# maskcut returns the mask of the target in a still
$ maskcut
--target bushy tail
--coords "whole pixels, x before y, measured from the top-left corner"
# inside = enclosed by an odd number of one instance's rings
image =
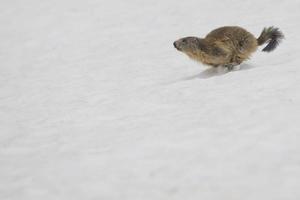
[[[283,33],[277,28],[270,26],[272,27],[264,28],[261,34],[257,40],[258,44],[258,45],[262,45],[266,43],[268,43],[266,47],[264,47],[262,51],[269,52],[273,51],[279,44],[284,37]]]

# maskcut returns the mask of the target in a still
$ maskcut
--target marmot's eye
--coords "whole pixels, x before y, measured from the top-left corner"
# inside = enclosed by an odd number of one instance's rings
[[[185,43],[186,41],[186,39],[183,39],[182,42]]]

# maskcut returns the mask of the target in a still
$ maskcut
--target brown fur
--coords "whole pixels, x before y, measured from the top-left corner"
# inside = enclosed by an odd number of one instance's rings
[[[182,38],[174,42],[174,47],[186,54],[191,58],[204,64],[216,67],[219,66],[224,66],[230,69],[234,66],[237,65],[250,58],[251,54],[256,51],[257,47],[267,42],[271,39],[271,34],[264,34],[264,40],[260,39],[258,44],[258,40],[250,33],[244,29],[240,27],[234,26],[226,26],[214,30],[209,33],[204,39],[196,37],[188,37]],[[278,40],[275,41],[279,42]]]

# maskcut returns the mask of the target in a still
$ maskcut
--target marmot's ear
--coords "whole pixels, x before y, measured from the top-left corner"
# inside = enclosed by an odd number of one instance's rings
[[[202,39],[198,39],[197,46],[200,50],[204,52],[208,52],[208,48],[206,42]]]

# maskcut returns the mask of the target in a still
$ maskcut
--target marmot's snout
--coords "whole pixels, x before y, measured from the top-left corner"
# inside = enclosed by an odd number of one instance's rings
[[[185,44],[186,46],[186,41],[184,40],[183,42],[183,39],[178,39],[180,40],[176,40],[173,44],[175,48],[179,51],[183,51]]]
[[[195,50],[193,49],[197,49],[199,45],[199,39],[196,37],[186,37],[184,38],[183,38],[176,40],[173,44],[175,48],[179,51],[186,53]]]
[[[176,40],[173,44],[176,49],[179,50],[179,48],[177,44],[177,42]]]

